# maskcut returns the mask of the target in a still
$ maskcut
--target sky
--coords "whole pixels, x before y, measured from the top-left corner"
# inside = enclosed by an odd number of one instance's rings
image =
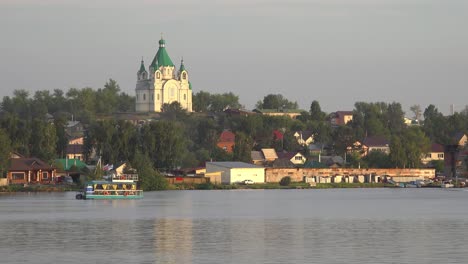
[[[0,0],[0,96],[11,96],[14,90],[23,89],[29,91],[61,89],[92,87],[101,88],[109,78],[115,79],[124,92],[134,95],[136,76],[142,56],[147,67],[158,50],[158,42],[163,33],[168,53],[178,68],[182,56],[195,94],[200,91],[214,93],[234,92],[246,109],[253,109],[257,101],[269,94],[281,94],[291,101],[297,101],[301,108],[308,110],[312,101],[317,100],[324,111],[353,110],[355,102],[399,102],[410,117],[409,106],[417,104],[424,108],[433,103],[441,112],[448,114],[453,103],[456,111],[462,110],[468,103],[468,0],[210,0],[13,0]]]

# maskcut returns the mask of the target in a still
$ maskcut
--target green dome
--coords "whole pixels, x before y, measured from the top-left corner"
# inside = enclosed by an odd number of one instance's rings
[[[150,66],[151,67],[155,70],[162,66],[163,67],[171,66],[174,67],[174,65],[167,52],[165,48],[165,43],[164,39],[160,38],[162,39],[159,42],[159,48]]]

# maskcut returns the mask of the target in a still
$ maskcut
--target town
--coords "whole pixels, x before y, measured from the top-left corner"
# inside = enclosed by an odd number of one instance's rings
[[[59,89],[38,91],[32,94],[24,90],[16,90],[11,97],[6,95],[1,102],[0,123],[0,155],[1,185],[49,185],[67,183],[80,184],[86,179],[99,179],[108,173],[121,174],[136,171],[140,176],[142,188],[146,190],[161,190],[175,184],[222,184],[279,183],[287,176],[291,182],[322,183],[380,183],[385,182],[404,183],[429,180],[466,179],[468,162],[468,106],[462,111],[444,115],[432,104],[423,109],[418,105],[412,105],[410,114],[406,114],[399,102],[355,102],[354,109],[338,109],[331,113],[322,112],[319,102],[311,98],[310,109],[304,110],[281,94],[269,94],[259,101],[253,110],[246,110],[234,93],[213,94],[201,90],[193,94],[188,68],[182,59],[177,70],[166,49],[166,41],[161,38],[157,52],[149,66],[142,60],[137,72],[135,96],[122,92],[116,81],[111,79],[101,88],[72,88],[65,92]]]

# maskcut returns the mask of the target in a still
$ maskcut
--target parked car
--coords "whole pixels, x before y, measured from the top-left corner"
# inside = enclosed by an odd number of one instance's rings
[[[245,180],[244,179],[243,184],[248,185],[253,184],[255,183],[251,180],[247,180],[249,179]]]

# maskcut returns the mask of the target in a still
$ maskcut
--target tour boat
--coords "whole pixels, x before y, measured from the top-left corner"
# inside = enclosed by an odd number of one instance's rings
[[[139,199],[143,198],[143,191],[137,188],[138,175],[134,174],[127,174],[118,176],[114,175],[110,176],[109,180],[96,180],[90,181],[85,184],[84,190],[76,194],[76,199]]]

